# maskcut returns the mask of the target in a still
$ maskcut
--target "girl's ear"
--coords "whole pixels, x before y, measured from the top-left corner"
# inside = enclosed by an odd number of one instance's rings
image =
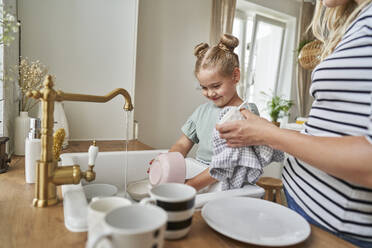
[[[238,83],[240,80],[240,71],[239,67],[235,67],[233,71],[233,79],[234,83]]]

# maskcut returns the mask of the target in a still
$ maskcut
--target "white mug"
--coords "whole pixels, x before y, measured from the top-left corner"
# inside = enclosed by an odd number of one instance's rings
[[[178,239],[183,237],[187,235],[190,229],[192,218],[194,211],[196,191],[194,188],[185,184],[173,183],[165,183],[153,187],[149,192],[151,198],[145,198],[141,200],[140,204],[144,204],[151,203],[156,205],[162,208],[166,211],[168,216],[167,223],[167,228],[165,234],[165,239]]]
[[[88,227],[88,244],[103,231],[103,225],[102,227],[103,220],[106,214],[112,210],[121,207],[132,204],[130,200],[120,197],[112,196],[114,197],[93,198],[88,207],[87,221]]]
[[[136,248],[140,248],[153,247],[162,248],[164,243],[164,235],[166,226],[167,216],[166,212],[158,206],[134,204],[115,209],[106,214],[103,221],[103,232],[92,240],[87,247],[92,248],[96,247],[98,243],[104,240],[106,241],[107,247],[112,247],[117,248],[121,247]]]

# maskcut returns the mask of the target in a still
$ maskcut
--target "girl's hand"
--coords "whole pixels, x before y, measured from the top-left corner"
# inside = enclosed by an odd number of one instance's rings
[[[149,163],[150,167],[147,169],[147,173],[149,174],[152,163],[155,161],[157,157],[155,158],[153,158]],[[162,154],[163,154],[165,153],[160,153],[156,156],[158,156]]]
[[[204,171],[194,177],[187,180],[185,180],[185,184],[186,184],[193,187],[198,191],[211,184],[217,181],[217,180],[210,176],[209,169],[205,169]]]
[[[258,116],[252,113],[246,109],[240,111],[245,118],[245,120],[235,121],[224,123],[225,124],[216,125],[216,129],[220,134],[220,138],[227,140],[227,145],[230,147],[238,147],[256,145],[267,145],[266,137],[279,128],[265,119]]]
[[[185,184],[194,188],[195,188],[196,192],[197,191],[201,190],[197,188],[196,185],[194,185],[192,180],[190,179],[185,180],[185,181],[184,185]]]
[[[155,159],[156,158],[152,159],[149,163],[150,166],[149,167],[147,170],[147,174],[149,174],[150,170],[152,164]]]

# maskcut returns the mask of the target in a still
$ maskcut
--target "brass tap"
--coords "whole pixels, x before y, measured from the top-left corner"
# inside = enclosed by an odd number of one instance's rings
[[[82,177],[86,179],[85,180],[89,182],[95,180],[96,173],[95,172],[94,170],[93,172],[94,165],[89,165],[89,169],[85,172],[82,173]]]
[[[105,96],[101,96],[77,94],[65,93],[61,91],[55,91],[53,88],[53,80],[51,75],[47,75],[43,83],[44,87],[39,91],[28,91],[26,96],[41,100],[42,104],[42,112],[41,159],[37,163],[36,173],[35,196],[32,204],[36,207],[46,207],[58,203],[56,186],[64,184],[78,184],[83,177],[86,181],[91,181],[95,179],[95,173],[93,170],[94,165],[89,165],[89,169],[85,172],[82,172],[79,165],[62,166],[58,166],[57,161],[53,155],[53,136],[54,114],[54,101],[74,101],[97,102],[107,102],[119,94],[125,98],[124,110],[129,111],[133,110],[133,107],[130,95],[125,89],[119,88],[114,90]]]

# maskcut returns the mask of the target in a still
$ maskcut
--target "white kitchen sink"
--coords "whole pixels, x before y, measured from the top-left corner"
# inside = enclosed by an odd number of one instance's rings
[[[96,172],[96,180],[90,183],[101,183],[112,184],[118,187],[119,190],[118,195],[124,195],[124,170],[126,161],[128,161],[127,174],[127,184],[134,181],[142,180],[148,178],[147,170],[149,161],[155,157],[160,153],[164,153],[168,150],[145,150],[143,151],[128,151],[127,153],[123,151],[117,152],[100,152],[97,157],[94,169]],[[86,216],[88,203],[83,190],[83,185],[88,184],[83,180],[79,185],[62,185],[65,225],[68,230],[75,232],[82,232],[87,231]],[[230,190],[221,192],[215,192],[198,194],[196,198],[196,207],[200,208],[207,202],[211,200],[224,197],[239,196],[245,196],[258,198],[263,196],[264,192],[262,188],[255,185],[248,185],[241,189]],[[88,169],[88,153],[66,153],[61,155],[61,160],[62,166],[75,164],[80,165],[81,170],[84,171]],[[188,171],[196,168],[187,168]]]

